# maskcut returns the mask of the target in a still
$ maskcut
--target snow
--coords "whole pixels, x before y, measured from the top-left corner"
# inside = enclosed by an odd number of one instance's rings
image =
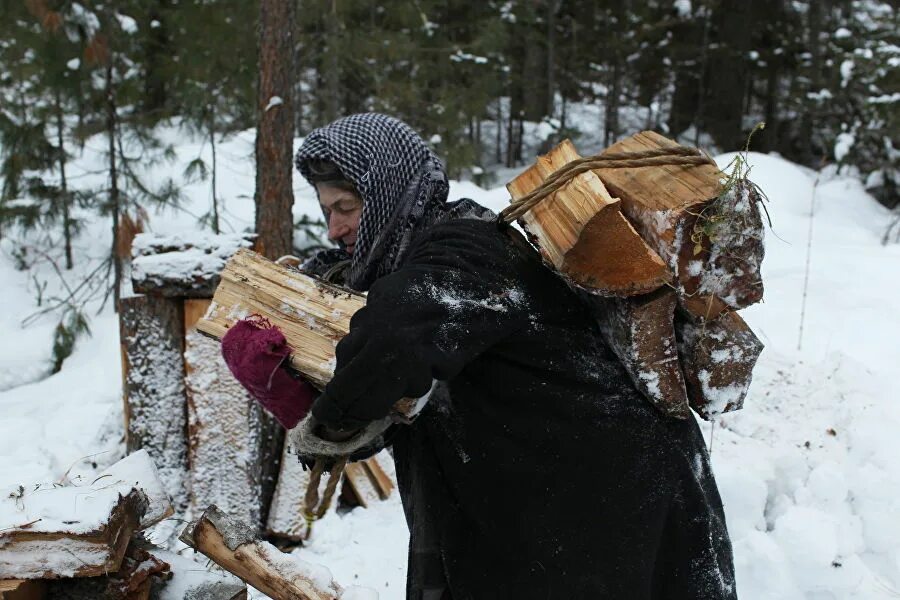
[[[271,96],[269,100],[265,108],[264,107],[264,112],[268,112],[272,108],[283,104],[284,103],[283,99],[279,96]]]
[[[680,18],[690,18],[692,10],[692,5],[691,0],[675,0],[674,7],[677,13]]]
[[[252,246],[252,241],[244,234],[235,233],[215,235],[203,232],[196,232],[191,234],[181,233],[169,235],[159,235],[140,233],[135,237],[132,247],[132,262],[133,276],[143,281],[161,284],[167,281],[184,281],[205,280],[221,272],[227,259],[238,249]]]
[[[846,132],[841,132],[837,137],[834,149],[834,157],[839,162],[845,158],[852,148],[855,142],[855,137],[852,133]]]
[[[900,246],[879,243],[891,214],[866,194],[861,182],[834,174],[834,168],[817,174],[775,156],[750,153],[751,177],[767,193],[774,229],[766,233],[766,257],[762,265],[766,300],[741,312],[765,345],[743,410],[723,415],[714,423],[700,423],[712,450],[712,464],[721,492],[734,549],[739,595],[744,598],[798,600],[894,600],[900,590],[900,408],[894,374],[900,350],[900,324],[893,299],[900,297]],[[52,315],[39,316],[26,328],[21,321],[37,310],[38,283],[46,282],[45,296],[63,294],[58,277],[45,264],[17,270],[13,242],[27,237],[6,231],[0,243],[0,303],[6,308],[0,318],[0,383],[0,423],[0,484],[6,491],[26,482],[53,483],[65,473],[89,481],[123,454],[120,359],[118,323],[108,304],[96,316],[102,297],[90,303],[92,337],[82,338],[60,372],[48,377],[49,350],[56,321]],[[381,600],[403,599],[408,536],[397,493],[365,510],[333,511],[317,522],[310,543],[294,552],[299,559],[326,566],[342,586],[359,585],[377,591]],[[241,231],[253,223],[253,131],[225,138],[218,149],[226,231]],[[197,182],[183,186],[185,211],[151,211],[149,225],[154,233],[174,234],[197,231],[195,216],[208,210],[209,183]],[[73,281],[94,267],[109,245],[108,222],[91,215],[77,244]],[[177,164],[147,167],[150,177],[180,172],[197,155],[209,161],[209,147],[173,128],[161,133],[176,144]],[[498,210],[509,197],[501,185],[519,170],[499,170],[493,188],[485,190],[470,182],[452,182],[450,198],[468,196]],[[72,168],[86,185],[102,185],[102,140],[92,138]],[[583,154],[598,150],[600,142],[589,123],[602,122],[602,109],[586,105],[570,106],[571,123],[582,123],[587,136],[576,143]],[[295,176],[295,216],[320,217],[314,191]],[[624,127],[638,131],[647,117],[623,115]],[[526,138],[532,143],[540,125],[526,124]],[[798,323],[805,293],[806,299],[802,340]],[[803,290],[807,259],[810,265],[808,286]],[[815,223],[807,257],[810,219]],[[716,157],[723,167],[734,155]]]

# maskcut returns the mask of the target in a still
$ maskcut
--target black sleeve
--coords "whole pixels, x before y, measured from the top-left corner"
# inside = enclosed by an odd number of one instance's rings
[[[327,425],[342,429],[357,428],[369,421],[387,416],[394,403],[402,398],[417,398],[427,393],[434,380],[450,380],[480,354],[527,323],[528,304],[523,291],[516,286],[510,258],[514,250],[503,235],[495,229],[468,225],[463,221],[437,226],[427,234],[427,238],[414,245],[406,262],[398,271],[377,280],[370,289],[366,305],[352,317],[349,332],[336,347],[336,373],[312,408],[314,416]]]

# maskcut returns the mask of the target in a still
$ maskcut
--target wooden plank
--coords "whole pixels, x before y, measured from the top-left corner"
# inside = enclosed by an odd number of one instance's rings
[[[382,500],[387,499],[391,494],[396,485],[394,481],[386,472],[381,462],[390,459],[386,452],[381,452],[363,462],[364,463],[378,491],[379,495]]]
[[[337,600],[342,594],[342,588],[332,580],[327,570],[294,557],[289,557],[270,544],[255,538],[251,528],[221,512],[214,506],[210,506],[198,519],[187,526],[179,539],[183,542],[207,556],[217,564],[275,600]]]
[[[621,213],[619,200],[611,197],[601,181],[592,171],[577,176],[559,190],[536,205],[519,219],[523,228],[549,264],[573,283],[593,293],[624,296],[649,292],[668,282],[672,275],[661,258],[651,250]],[[546,155],[538,157],[537,162],[507,185],[513,199],[521,198],[532,191],[554,172],[580,157],[570,141],[565,140]]]
[[[207,299],[187,299],[184,306],[186,387],[188,398],[188,447],[190,470],[190,506],[196,513],[213,504],[260,529],[264,525],[267,511],[274,489],[273,481],[278,472],[282,431],[275,420],[266,414],[232,375],[221,355],[220,343],[196,331],[195,325],[206,311],[211,301]]]
[[[249,250],[241,249],[228,261],[208,312],[197,324],[197,330],[220,340],[233,323],[252,314],[262,315],[280,328],[291,348],[297,350],[291,356],[291,365],[315,385],[321,388],[331,379],[335,362],[334,350],[338,342],[349,330],[350,317],[366,303],[364,296],[278,265]]]
[[[152,296],[132,295],[121,299],[120,326],[120,337],[125,349],[126,447],[129,454],[144,447],[149,453],[178,513],[183,511],[189,501],[186,483],[187,461],[187,406],[184,374],[183,303],[179,300]]]
[[[355,497],[357,503],[365,509],[380,500],[380,496],[379,491],[371,478],[368,470],[363,462],[347,463],[344,472],[344,484],[350,487]]]

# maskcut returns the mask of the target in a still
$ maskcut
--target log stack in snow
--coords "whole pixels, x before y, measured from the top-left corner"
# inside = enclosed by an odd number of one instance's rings
[[[210,503],[270,534],[293,541],[302,539],[305,523],[301,514],[306,475],[295,456],[280,462],[281,455],[289,456],[280,427],[248,394],[232,376],[224,362],[217,340],[235,320],[254,311],[271,317],[287,333],[290,344],[307,349],[305,366],[298,356],[293,364],[321,386],[332,376],[335,343],[348,331],[350,315],[364,303],[361,297],[284,268],[244,250],[251,242],[243,235],[154,236],[142,233],[134,241],[130,287],[124,291],[121,321],[128,450],[146,449],[160,467],[160,476],[180,515],[189,510],[196,514]],[[376,477],[353,467],[344,480],[346,491],[341,497],[350,504],[364,505],[389,493],[390,480],[372,488],[366,484]],[[257,304],[248,303],[238,296],[246,292]],[[296,327],[307,329],[296,338]],[[226,261],[236,254],[234,259],[225,270]],[[211,299],[218,286],[222,291]],[[156,532],[158,537],[170,532]]]
[[[65,478],[54,484],[23,484],[4,491],[0,500],[0,599],[38,600],[45,597],[63,600],[160,600],[184,597],[202,578],[203,598],[210,600],[238,600],[246,597],[246,587],[230,576],[225,577],[230,585],[218,585],[224,576],[209,573],[201,564],[181,558],[181,564],[173,569],[170,554],[149,545],[138,532],[154,526],[171,515],[173,510],[156,468],[146,451],[142,450],[125,458],[96,476]]]
[[[637,388],[665,414],[686,418],[688,403],[704,417],[740,407],[749,386],[753,366],[763,346],[735,311],[762,299],[761,269],[763,228],[756,188],[739,179],[724,186],[727,177],[710,161],[696,160],[697,164],[657,164],[653,166],[599,167],[578,175],[521,216],[519,221],[546,261],[581,291],[588,291],[587,301],[595,305],[604,336],[626,367]],[[565,165],[580,158],[568,139],[507,185],[514,202],[534,190]],[[642,132],[610,146],[600,157],[633,153],[658,153],[675,147],[683,157],[690,152],[655,132]],[[571,249],[576,247],[591,248],[591,254],[581,255]],[[647,269],[658,262],[664,266],[663,274]],[[606,275],[586,277],[572,275],[589,272]],[[671,289],[657,290],[664,283]]]

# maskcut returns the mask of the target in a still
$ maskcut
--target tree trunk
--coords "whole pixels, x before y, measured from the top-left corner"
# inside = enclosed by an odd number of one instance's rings
[[[64,246],[66,269],[73,269],[71,220],[70,215],[70,200],[67,185],[66,168],[66,158],[64,140],[64,132],[63,111],[60,92],[57,88],[55,95],[55,116],[57,132],[58,158],[58,165],[60,176],[60,193],[62,202]]]
[[[745,86],[748,76],[747,54],[752,48],[752,35],[755,27],[754,14],[749,3],[738,0],[724,0],[717,8],[713,16],[715,31],[716,49],[710,52],[708,68],[705,73],[705,90],[702,107],[697,111],[704,121],[704,129],[710,134],[720,147],[726,150],[740,148],[744,139],[743,124]]]
[[[211,182],[212,204],[212,227],[215,234],[220,234],[219,210],[217,194],[217,162],[215,132],[215,108],[211,107],[210,112],[208,128],[211,147]]]
[[[113,70],[112,57],[110,57],[106,69],[106,126],[108,141],[110,187],[109,192],[109,200],[112,219],[112,234],[111,259],[113,263],[114,280],[113,284],[114,308],[118,313],[120,301],[122,274],[123,269],[120,255],[118,251],[119,243],[120,196],[118,186],[117,159],[115,137],[116,139],[117,108],[115,100],[115,91],[113,83]]]
[[[338,118],[341,106],[340,85],[339,50],[337,46],[339,31],[339,25],[337,11],[337,0],[331,0],[330,7],[324,14],[326,38],[326,47],[324,77],[325,92],[324,97],[325,103],[323,113],[326,121],[330,122]]]
[[[164,61],[172,55],[172,50],[169,42],[167,30],[166,0],[157,0],[156,5],[149,9],[148,22],[149,31],[146,35],[144,48],[145,60],[144,94],[143,100],[144,112],[152,116],[154,120],[162,116],[167,108],[168,98],[166,69]],[[149,24],[154,22],[158,23],[155,27]]]
[[[258,125],[256,141],[256,191],[255,195],[256,213],[257,250],[265,256],[273,258],[292,253],[293,216],[292,160],[294,120],[292,99],[294,2],[288,0],[261,0],[259,18],[259,46]]]

